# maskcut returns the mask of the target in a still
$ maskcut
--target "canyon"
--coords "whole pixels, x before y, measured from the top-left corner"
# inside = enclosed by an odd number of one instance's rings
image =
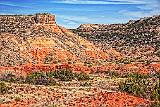
[[[159,86],[160,60],[160,15],[140,19],[138,20],[132,20],[127,23],[121,24],[83,24],[75,29],[68,29],[62,26],[59,26],[56,21],[56,16],[48,13],[38,13],[31,15],[0,15],[0,107],[37,107],[82,107],[86,106],[93,107],[124,107],[128,106],[133,107],[152,107],[151,104],[159,104]]]

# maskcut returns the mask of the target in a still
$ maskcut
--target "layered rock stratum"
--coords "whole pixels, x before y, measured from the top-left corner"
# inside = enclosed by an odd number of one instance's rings
[[[53,15],[46,13],[38,13],[40,14],[30,15],[0,15],[0,66],[16,66],[30,63],[35,64],[39,64],[39,63],[43,64],[64,63],[64,62],[68,63],[83,63],[88,61],[92,61],[102,59],[100,60],[105,60],[109,58],[109,55],[96,47],[95,46],[92,42],[90,42],[75,34],[65,28],[58,25],[57,24],[55,20],[55,15]]]
[[[69,30],[65,28],[60,26],[56,23],[55,16],[51,14],[45,13],[40,13],[33,15],[0,15],[0,71],[20,71],[19,73],[34,71],[40,70],[45,71],[55,70],[57,65],[64,67],[73,68],[73,71],[88,72],[106,71],[129,72],[136,72],[149,73],[153,71],[158,73],[160,70],[159,63],[160,59],[159,54],[160,56],[159,43],[160,38],[159,27],[159,16],[156,16],[129,22],[125,24],[113,24],[109,25],[101,24],[83,24],[78,28],[73,30]]]
[[[84,24],[80,25],[77,29],[73,30],[76,33],[80,36],[87,39],[88,40],[94,42],[94,44],[98,45],[98,46],[102,47],[107,50],[109,46],[115,49],[128,59],[135,61],[142,62],[148,61],[149,62],[158,62],[160,61],[159,54],[157,54],[160,50],[160,15],[156,15],[156,16],[142,18],[138,20],[131,20],[127,23],[123,24]]]

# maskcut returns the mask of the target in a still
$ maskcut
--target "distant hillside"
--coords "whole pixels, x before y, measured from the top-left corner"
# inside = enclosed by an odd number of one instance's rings
[[[77,35],[66,29],[57,25],[55,20],[55,16],[50,14],[42,13],[44,14],[26,15],[1,15],[0,18],[0,66],[12,66],[25,64],[29,63],[38,64],[40,63],[44,64],[65,63],[86,63],[93,62],[95,63],[100,60],[106,61],[109,57],[109,55],[96,47],[95,46],[94,44]]]
[[[148,61],[155,62],[160,61],[160,15],[159,15],[151,17],[143,18],[142,18],[139,20],[132,20],[125,24],[112,24],[108,25],[102,24],[83,24],[78,27],[78,28],[73,30],[73,32],[78,34],[80,36],[87,39],[88,40],[93,42],[98,46],[102,47],[105,49],[107,49],[109,47],[115,48],[115,49],[123,54],[127,59],[135,61],[142,61],[140,62]]]

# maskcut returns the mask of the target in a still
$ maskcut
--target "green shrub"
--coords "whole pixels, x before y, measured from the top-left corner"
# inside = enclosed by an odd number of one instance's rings
[[[160,93],[159,79],[157,78],[146,78],[148,79],[142,78],[128,78],[125,82],[121,82],[119,85],[120,90],[130,93],[132,93],[134,95],[139,96],[144,98],[148,98],[149,99],[158,101],[160,100],[160,96],[159,91]]]
[[[145,60],[147,61],[144,61],[144,63],[146,66],[152,63],[153,62],[149,60]]]
[[[2,75],[0,79],[2,81],[10,82],[19,83],[24,83],[25,82],[25,78],[21,76],[17,77],[17,76],[11,73],[3,75]]]
[[[45,59],[44,64],[51,64],[52,60],[53,62],[53,58],[52,54],[48,54],[50,55],[47,55]]]
[[[105,71],[105,74],[111,77],[115,77],[128,78],[143,78],[156,77],[159,75],[157,74],[151,75],[147,74],[146,76],[146,74],[132,73],[119,73],[115,71]]]
[[[17,96],[13,99],[18,102],[19,101],[22,99],[18,96]]]
[[[138,78],[136,79],[143,78],[145,79],[150,78],[160,78],[160,73],[151,74],[147,74],[133,73],[129,73],[121,75],[121,77],[128,78]]]
[[[150,105],[150,107],[160,107],[160,101],[156,102],[155,102]]]
[[[60,70],[56,70],[55,72],[51,72],[47,74],[49,77],[53,78],[57,78],[63,81],[70,81],[74,79],[74,73],[72,73],[72,71],[68,69],[62,69]]]
[[[18,83],[25,83],[25,78],[22,76],[21,76],[17,78],[16,81]]]
[[[47,106],[50,107],[59,107],[56,105],[49,105],[51,106]]]
[[[120,63],[127,64],[131,64],[129,63],[133,62],[133,60],[128,58],[125,58],[121,59],[115,62],[118,64]]]
[[[22,77],[23,76],[17,77],[14,75],[12,74],[8,74],[1,77],[3,78],[0,78],[3,81],[11,82],[22,83],[27,83],[37,85],[60,85],[56,83],[55,78],[60,79],[62,81],[80,80],[86,80],[90,79],[88,75],[84,73],[79,73],[81,74],[75,73],[74,73],[69,69],[60,69],[52,72],[46,73],[41,72],[43,71],[39,72],[35,72],[28,75],[27,76],[26,78]]]
[[[84,73],[77,74],[79,73],[75,74],[76,78],[78,81],[89,80],[90,79],[89,75],[88,75]]]
[[[136,79],[141,78],[148,78],[152,75],[147,74],[149,75],[145,74],[133,73],[129,73],[125,75],[123,75],[123,77],[128,78],[138,78]]]
[[[91,83],[87,82],[83,82],[85,83],[80,84],[80,86],[87,87],[91,86]]]
[[[9,87],[7,87],[5,83],[0,81],[0,94],[3,94],[8,93]]]
[[[94,65],[90,62],[84,62],[84,65],[88,67],[92,67]]]
[[[106,71],[105,74],[111,77],[120,77],[120,74],[115,71]]]
[[[47,85],[52,84],[50,83],[54,81],[52,79],[52,81],[48,78],[46,74],[42,72],[36,72],[31,74],[26,77],[26,82],[31,84],[40,85]]]
[[[15,75],[11,73],[9,73],[4,75],[1,77],[2,82],[3,81],[10,82],[16,82],[17,79]]]
[[[61,69],[59,70],[58,70],[54,72],[47,73],[47,77],[48,76],[52,78],[56,78],[61,80],[62,81],[66,81],[77,80],[81,81],[79,80],[89,80],[90,79],[89,75],[88,75],[84,73],[74,73],[69,69]]]
[[[160,57],[160,50],[156,52],[155,55],[159,57]]]
[[[160,72],[153,74],[152,77],[160,78]]]

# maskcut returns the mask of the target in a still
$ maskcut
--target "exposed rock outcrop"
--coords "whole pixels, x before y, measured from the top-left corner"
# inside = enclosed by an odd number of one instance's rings
[[[156,56],[157,51],[160,49],[160,29],[159,31],[160,25],[160,15],[158,15],[156,16],[149,17],[138,19],[140,20],[131,20],[127,23],[123,24],[84,24],[80,25],[77,29],[73,30],[75,34],[76,33],[80,36],[87,39],[88,40],[94,42],[95,44],[108,50],[108,46],[109,47],[115,48],[118,51],[122,53],[125,57],[129,57],[130,60],[138,61],[142,62],[147,61],[155,62],[160,61],[160,57]]]
[[[101,60],[105,60],[109,58],[108,54],[95,47],[94,44],[73,33],[65,28],[57,25],[55,20],[55,16],[50,14],[42,13],[44,14],[26,15],[1,15],[0,18],[0,42],[1,46],[0,55],[0,65],[3,66],[12,66],[24,64],[29,63],[37,64],[40,63],[50,64],[57,63],[77,63],[82,63],[90,61],[95,61],[101,59]]]

